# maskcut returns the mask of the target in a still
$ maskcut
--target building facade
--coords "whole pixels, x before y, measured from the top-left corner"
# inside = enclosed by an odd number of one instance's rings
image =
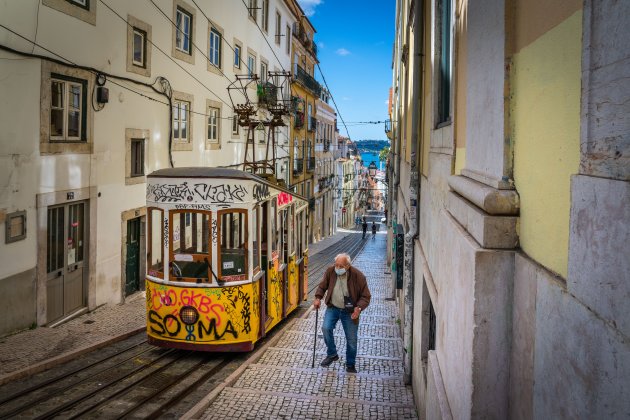
[[[626,82],[630,65],[630,4],[626,2],[568,1],[554,4],[516,0],[494,0],[480,3],[456,0],[397,1],[390,137],[393,143],[388,166],[388,206],[394,282],[405,346],[405,377],[412,385],[421,418],[624,418],[630,415],[630,347],[630,264],[626,245],[630,239],[630,181],[628,116],[630,112],[630,85]]]
[[[333,187],[334,183],[335,169],[332,146],[336,143],[336,111],[329,105],[330,95],[326,88],[322,88],[320,96],[316,101],[316,132],[314,149],[315,155],[314,190],[315,207],[313,217],[313,233],[314,241],[318,241],[334,233],[334,191]]]
[[[244,158],[247,130],[236,124],[227,88],[237,74],[250,74],[265,79],[269,71],[291,68],[291,29],[297,18],[285,0],[252,0],[247,3],[214,0],[203,2],[200,8],[185,0],[156,0],[154,5],[127,1],[43,0],[39,2],[0,1],[0,23],[11,30],[0,28],[0,91],[3,98],[14,98],[0,103],[0,126],[11,127],[0,134],[0,218],[5,224],[0,242],[0,290],[7,302],[0,324],[0,334],[35,325],[51,325],[103,304],[123,302],[127,295],[143,288],[145,244],[145,174],[170,166],[239,166]],[[262,157],[269,133],[257,133],[256,153]],[[278,129],[278,138],[290,138],[287,127]],[[255,82],[247,96],[257,102]],[[281,175],[283,154],[280,150],[277,173]],[[284,158],[287,182],[289,168],[287,151]]]

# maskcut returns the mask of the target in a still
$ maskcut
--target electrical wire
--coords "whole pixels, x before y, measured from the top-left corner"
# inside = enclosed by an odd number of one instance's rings
[[[351,137],[347,126],[345,122],[337,105],[333,95],[327,83],[319,63],[316,63],[317,67],[319,71],[323,81],[329,93],[334,105],[338,115],[344,126],[345,127],[348,138],[351,139]]]

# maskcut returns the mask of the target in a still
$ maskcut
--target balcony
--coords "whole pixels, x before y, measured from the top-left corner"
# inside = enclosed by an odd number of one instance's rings
[[[316,130],[317,122],[316,118],[314,117],[310,117],[309,122],[307,129],[309,132],[313,132]]]
[[[303,159],[294,159],[293,162],[293,171],[294,175],[301,174],[303,171]]]
[[[322,89],[320,84],[311,76],[300,66],[298,64],[297,69],[297,73],[293,75],[296,81],[297,81],[310,91],[316,96],[319,97]]]
[[[325,152],[329,152],[330,151],[331,141],[329,140],[324,139],[323,143],[324,143],[323,147],[323,151]]]
[[[304,121],[305,117],[303,112],[299,112],[299,111],[295,113],[294,126],[294,128],[299,129],[303,128],[304,124]]]
[[[263,106],[276,105],[277,102],[278,88],[274,85],[268,82],[264,83],[257,84],[257,94],[259,101],[259,105]]]

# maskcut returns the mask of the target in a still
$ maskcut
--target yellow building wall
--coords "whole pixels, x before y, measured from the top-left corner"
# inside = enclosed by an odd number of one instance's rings
[[[542,265],[567,278],[570,204],[570,176],[578,172],[580,143],[581,42],[582,28],[582,11],[578,10],[530,43],[518,50],[513,59],[511,115],[514,144],[514,175],[516,187],[521,199],[520,226],[520,243],[523,250]]]

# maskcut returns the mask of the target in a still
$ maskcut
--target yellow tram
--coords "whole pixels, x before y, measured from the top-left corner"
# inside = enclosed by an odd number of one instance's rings
[[[147,176],[147,276],[146,280],[147,332],[149,342],[158,346],[208,351],[250,351],[254,344],[297,307],[307,294],[307,238],[308,203],[305,198],[251,173],[230,169],[196,167],[161,169]]]

